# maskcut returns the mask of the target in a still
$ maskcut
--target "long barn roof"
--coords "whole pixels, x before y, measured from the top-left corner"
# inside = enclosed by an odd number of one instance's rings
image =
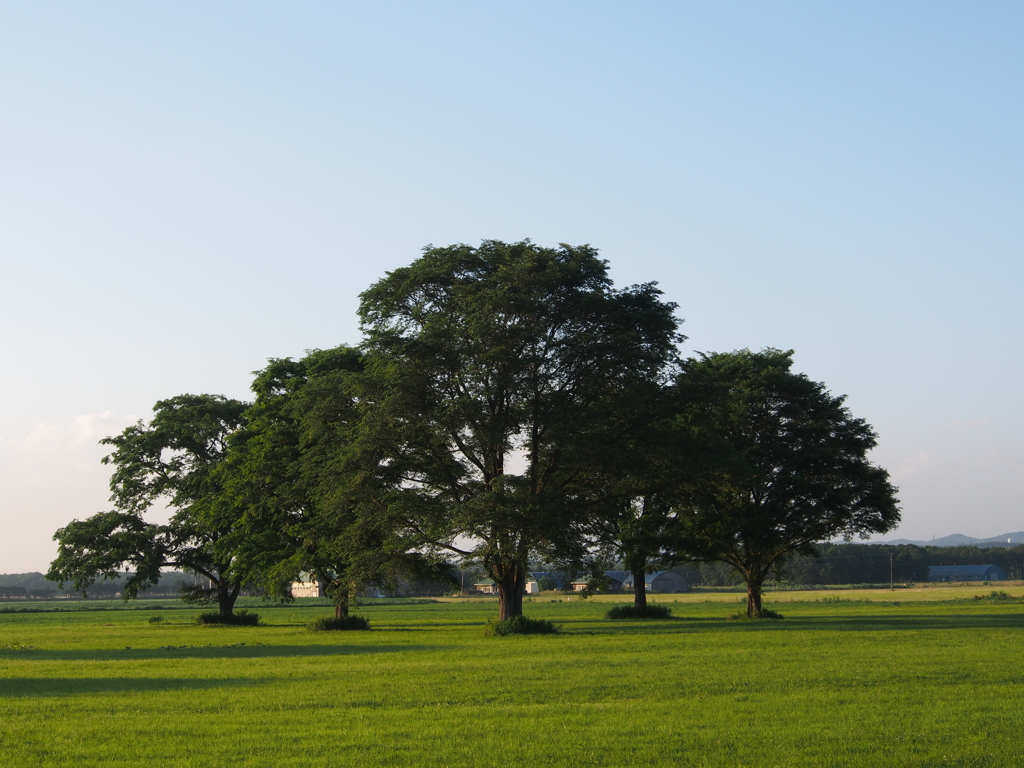
[[[985,579],[990,575],[993,568],[1000,573],[1003,571],[997,566],[993,565],[960,565],[956,566],[929,566],[929,577],[938,577],[955,578],[967,580],[973,579]]]

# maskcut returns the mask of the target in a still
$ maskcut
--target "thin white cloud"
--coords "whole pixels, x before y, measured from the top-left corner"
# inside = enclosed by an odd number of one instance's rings
[[[0,519],[4,521],[6,536],[0,539],[0,573],[43,570],[56,553],[53,532],[74,519],[83,519],[109,507],[109,482],[111,468],[101,464],[102,457],[110,452],[109,447],[97,444],[103,437],[117,434],[138,420],[136,416],[120,416],[110,411],[80,415],[61,423],[38,423],[19,436],[0,439]]]
[[[20,438],[0,438],[0,446],[7,454],[48,454],[73,452],[96,446],[99,440],[104,437],[118,434],[126,427],[138,421],[136,416],[118,416],[109,410],[100,413],[82,414],[63,424],[39,423],[33,426],[26,435]]]
[[[934,453],[927,451],[920,451],[919,453],[902,461],[897,469],[892,472],[893,479],[899,480],[916,475],[927,470],[934,464],[936,457]]]
[[[947,428],[960,429],[972,429],[987,426],[993,423],[993,419],[989,417],[983,417],[969,420],[953,420],[947,424]]]

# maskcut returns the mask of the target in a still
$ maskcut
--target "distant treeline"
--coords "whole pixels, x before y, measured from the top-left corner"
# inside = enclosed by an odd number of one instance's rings
[[[38,572],[17,574],[0,574],[0,600],[39,599],[59,597],[69,594],[76,596],[70,585],[60,588],[58,584],[47,580],[43,574]],[[197,577],[192,575],[172,572],[164,575],[157,585],[140,593],[140,597],[179,597],[182,586],[193,584]],[[89,598],[112,598],[121,595],[128,573],[111,580],[99,581],[89,588],[88,593]]]
[[[1002,547],[952,546],[946,547],[849,543],[851,544],[819,544],[820,557],[795,556],[786,564],[783,582],[800,585],[875,584],[889,583],[890,578],[890,554],[892,558],[892,577],[896,583],[927,582],[929,566],[948,565],[996,565],[1003,569],[1009,579],[1024,579],[1024,546]],[[735,571],[719,563],[707,563],[699,566],[702,582],[710,586],[738,585],[744,582]]]

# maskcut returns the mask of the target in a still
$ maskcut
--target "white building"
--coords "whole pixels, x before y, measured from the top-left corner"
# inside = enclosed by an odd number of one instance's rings
[[[291,594],[293,598],[308,597],[325,597],[325,592],[323,583],[319,581],[299,581],[291,583]]]

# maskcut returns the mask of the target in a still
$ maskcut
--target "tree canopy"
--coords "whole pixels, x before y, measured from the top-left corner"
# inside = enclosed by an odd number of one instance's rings
[[[477,563],[496,584],[502,620],[521,615],[527,563],[535,559],[596,572],[605,558],[619,557],[634,575],[637,607],[644,608],[645,571],[670,563],[720,561],[739,571],[748,585],[748,614],[760,615],[763,583],[793,556],[814,553],[817,542],[888,532],[900,519],[895,492],[886,472],[867,459],[877,435],[822,384],[792,371],[792,352],[743,350],[679,360],[679,319],[654,282],[616,288],[595,248],[562,244],[555,248],[487,240],[476,246],[428,247],[411,265],[389,273],[360,295],[361,345],[309,351],[302,359],[272,359],[254,376],[252,404],[213,395],[184,395],[157,402],[150,424],[141,422],[101,442],[110,447],[112,509],[56,531],[59,550],[47,577],[85,590],[101,578],[126,577],[126,599],[159,580],[162,568],[181,567],[206,577],[209,587],[192,589],[190,598],[217,600],[222,613],[230,613],[244,581],[285,600],[300,573],[326,582],[339,616],[346,615],[349,596],[364,586],[390,584],[399,577],[445,579],[446,557]],[[173,511],[166,525],[145,519],[152,506],[163,503]]]
[[[114,509],[67,525],[53,536],[60,546],[46,578],[60,583],[71,582],[82,593],[99,578],[116,578],[122,571],[131,571],[123,589],[126,600],[159,580],[162,567],[186,568],[207,578],[209,587],[194,586],[186,597],[200,602],[217,601],[221,614],[230,614],[243,582],[233,565],[233,553],[218,545],[232,533],[234,520],[222,494],[222,485],[216,471],[228,452],[228,437],[243,425],[246,403],[216,395],[182,395],[155,403],[152,422],[129,426],[119,435],[100,440],[114,449],[102,462],[115,466],[110,482]],[[144,516],[157,502],[163,502],[174,512],[166,525],[147,522]]]
[[[333,349],[312,351],[300,360],[274,359],[256,375],[252,388],[257,397],[246,413],[247,425],[233,436],[227,462],[222,466],[227,488],[239,512],[233,538],[228,544],[268,595],[290,597],[290,583],[303,573],[325,583],[339,617],[347,615],[350,595],[361,586],[386,583],[401,575],[433,577],[445,576],[416,546],[422,542],[375,501],[382,488],[373,485],[373,454],[361,449],[360,438],[365,412],[361,396],[363,360],[360,350],[344,346]]]
[[[363,293],[360,314],[364,326],[367,373],[375,411],[369,424],[390,492],[387,505],[399,509],[427,539],[478,559],[498,586],[501,618],[520,615],[526,563],[532,552],[566,553],[580,547],[588,520],[584,510],[600,501],[589,462],[598,450],[613,450],[610,415],[639,388],[659,379],[674,357],[678,331],[673,309],[652,283],[614,290],[605,264],[590,246],[543,248],[528,242],[510,244],[486,240],[477,248],[464,245],[429,249],[409,267],[395,271]],[[455,542],[470,542],[464,550]]]
[[[707,355],[684,362],[679,385],[688,394],[682,421],[710,431],[719,447],[697,481],[686,486],[677,504],[688,530],[688,553],[691,558],[726,562],[742,574],[748,586],[748,616],[760,615],[762,586],[771,571],[781,571],[790,553],[812,554],[817,542],[888,532],[899,522],[899,507],[887,471],[870,463],[867,453],[877,444],[874,430],[862,419],[853,417],[844,404],[845,397],[831,395],[824,385],[792,371],[792,353],[769,349],[760,352],[740,351]]]

